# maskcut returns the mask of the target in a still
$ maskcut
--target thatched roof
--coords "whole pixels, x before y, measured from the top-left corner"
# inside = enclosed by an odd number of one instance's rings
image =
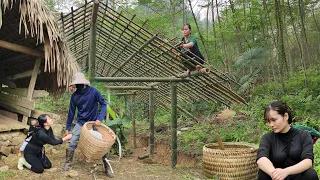
[[[177,43],[176,40],[170,40],[168,44],[163,39],[171,39],[151,28],[146,21],[142,21],[135,15],[131,14],[121,7],[112,8],[101,2],[98,5],[96,25],[96,31],[95,76],[106,77],[154,77],[158,78],[171,77],[176,77],[183,72],[183,68],[182,62],[187,60],[184,57],[178,56],[170,50]],[[246,103],[244,99],[232,90],[230,84],[234,82],[224,74],[210,66],[211,72],[203,76],[191,77],[191,82],[187,83],[179,83],[178,88],[178,98],[179,104],[191,104],[198,101],[215,102],[219,102],[228,105],[231,103]],[[82,68],[87,70],[90,45],[90,29],[93,13],[93,1],[85,2],[85,4],[77,9],[72,9],[72,12],[61,16],[61,22],[71,50]],[[170,83],[161,83],[156,93],[156,105],[162,107],[170,103]],[[145,82],[141,83],[135,82],[108,82],[108,86],[150,86],[150,84]],[[137,99],[147,103],[149,100],[149,92],[139,90],[137,93]]]
[[[2,25],[0,28],[0,40],[33,49],[44,54],[43,56],[44,60],[40,66],[41,72],[35,87],[48,88],[49,83],[49,89],[55,89],[59,87],[67,86],[70,82],[74,72],[79,70],[78,66],[68,49],[67,45],[58,24],[55,20],[55,17],[45,5],[43,0],[25,0],[21,1],[11,0],[2,0],[1,8],[2,14]],[[5,77],[12,76],[19,73],[32,70],[37,57],[23,53],[3,48],[0,47],[0,76]],[[18,87],[27,87],[29,82],[24,79],[14,81]]]

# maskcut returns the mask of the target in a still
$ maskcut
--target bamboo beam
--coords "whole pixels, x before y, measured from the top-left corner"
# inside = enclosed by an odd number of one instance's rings
[[[185,78],[167,77],[163,78],[153,77],[95,77],[94,80],[98,82],[190,82],[190,80],[189,78]],[[152,85],[147,85],[150,86]]]
[[[177,161],[177,87],[175,83],[171,83],[171,127],[171,133],[172,137],[171,144],[172,151],[171,158],[171,167],[174,168],[176,167]]]
[[[114,76],[119,70],[123,68],[123,66],[124,66],[132,59],[143,49],[154,40],[157,36],[157,34],[155,35],[148,40],[136,51],[121,64],[116,71],[115,71],[109,76]]]
[[[136,148],[137,147],[136,142],[136,131],[135,116],[135,95],[132,95],[131,97],[131,101],[132,107],[131,105],[132,109],[131,111],[132,115],[132,128],[133,144],[133,148]]]
[[[26,88],[17,88],[13,89],[7,88],[2,88],[2,91],[7,92],[7,93],[16,95],[20,96],[24,96],[26,97],[28,93],[28,89]],[[49,95],[49,93],[47,91],[43,90],[34,90],[33,94],[33,98],[41,97],[45,97]]]
[[[29,77],[32,75],[33,71],[34,70],[29,70],[31,71],[26,71],[21,73],[10,76],[6,76],[8,77],[5,79],[11,80],[15,80],[24,78]],[[40,74],[40,72],[42,71],[38,70],[38,74]]]
[[[4,101],[8,103],[12,103],[14,102],[18,105],[24,108],[26,108],[32,110],[35,108],[35,101],[30,100],[17,97],[18,96],[14,96],[7,94],[0,93],[0,98],[3,102]]]
[[[149,139],[149,149],[150,147],[149,151],[150,157],[153,158],[154,156],[154,151],[155,153],[154,148],[155,147],[154,140],[154,131],[155,133],[154,124],[154,108],[155,108],[154,104],[155,98],[154,99],[155,93],[154,91],[150,91],[149,94],[149,130],[150,134]]]
[[[104,86],[109,90],[157,90],[158,88],[158,87],[142,86]]]
[[[96,44],[96,39],[97,31],[96,33],[97,27],[97,16],[99,5],[99,0],[95,0],[94,3],[92,10],[92,15],[90,31],[90,35],[89,58],[88,57],[89,63],[89,70],[88,72],[90,81],[93,81],[95,76],[95,64]]]
[[[44,52],[33,49],[31,49],[31,48],[16,44],[8,42],[1,40],[0,41],[0,48],[2,48],[10,50],[17,52],[19,52],[30,55],[37,57],[45,58],[43,57],[45,57]]]
[[[111,95],[116,96],[129,96],[136,95],[136,93],[111,93]]]

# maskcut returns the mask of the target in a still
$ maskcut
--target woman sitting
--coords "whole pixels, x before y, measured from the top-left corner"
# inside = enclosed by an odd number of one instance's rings
[[[312,167],[314,157],[312,140],[310,135],[308,132],[291,127],[290,125],[293,119],[291,110],[286,104],[280,101],[275,101],[268,105],[265,109],[264,117],[266,122],[272,130],[272,132],[265,134],[260,141],[260,145],[257,156],[257,163],[260,169],[258,175],[259,180],[309,180],[317,180],[319,179],[316,172]]]
[[[55,139],[51,126],[52,125],[54,121],[53,120],[50,116],[46,114],[43,114],[38,117],[38,122],[40,127],[37,131],[32,134],[32,138],[31,139],[27,145],[24,150],[24,154],[25,160],[26,161],[22,162],[24,166],[33,171],[37,173],[41,173],[45,170],[43,169],[48,169],[52,167],[50,160],[46,157],[44,147],[45,143],[46,144],[56,145],[61,144],[65,141],[71,139],[72,135],[73,134],[69,134],[61,139]]]

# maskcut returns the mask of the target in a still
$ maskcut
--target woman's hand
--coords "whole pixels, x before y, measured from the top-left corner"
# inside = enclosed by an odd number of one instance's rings
[[[272,173],[272,180],[284,180],[289,174],[286,169],[276,168]]]
[[[65,135],[66,137],[69,133],[70,135],[70,131],[68,130],[66,130]]]
[[[62,138],[63,142],[64,142],[72,138],[72,134],[70,134],[66,135],[66,136]]]

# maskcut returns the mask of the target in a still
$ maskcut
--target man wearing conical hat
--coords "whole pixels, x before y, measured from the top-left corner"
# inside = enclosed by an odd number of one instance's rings
[[[91,86],[89,81],[84,77],[84,74],[79,72],[74,75],[73,80],[70,86],[76,86],[76,91],[72,95],[70,101],[68,116],[66,124],[66,134],[70,134],[71,125],[77,108],[78,111],[77,114],[77,122],[72,131],[72,137],[69,142],[69,145],[66,151],[66,161],[65,166],[61,171],[68,171],[71,167],[74,151],[77,147],[80,136],[82,126],[89,121],[95,121],[96,126],[100,126],[102,121],[106,114],[106,110],[107,104],[105,100],[99,91],[95,88]],[[108,177],[113,177],[113,174],[107,162],[105,162],[105,158],[103,158],[106,173]],[[99,103],[100,105],[100,113],[99,110]]]

